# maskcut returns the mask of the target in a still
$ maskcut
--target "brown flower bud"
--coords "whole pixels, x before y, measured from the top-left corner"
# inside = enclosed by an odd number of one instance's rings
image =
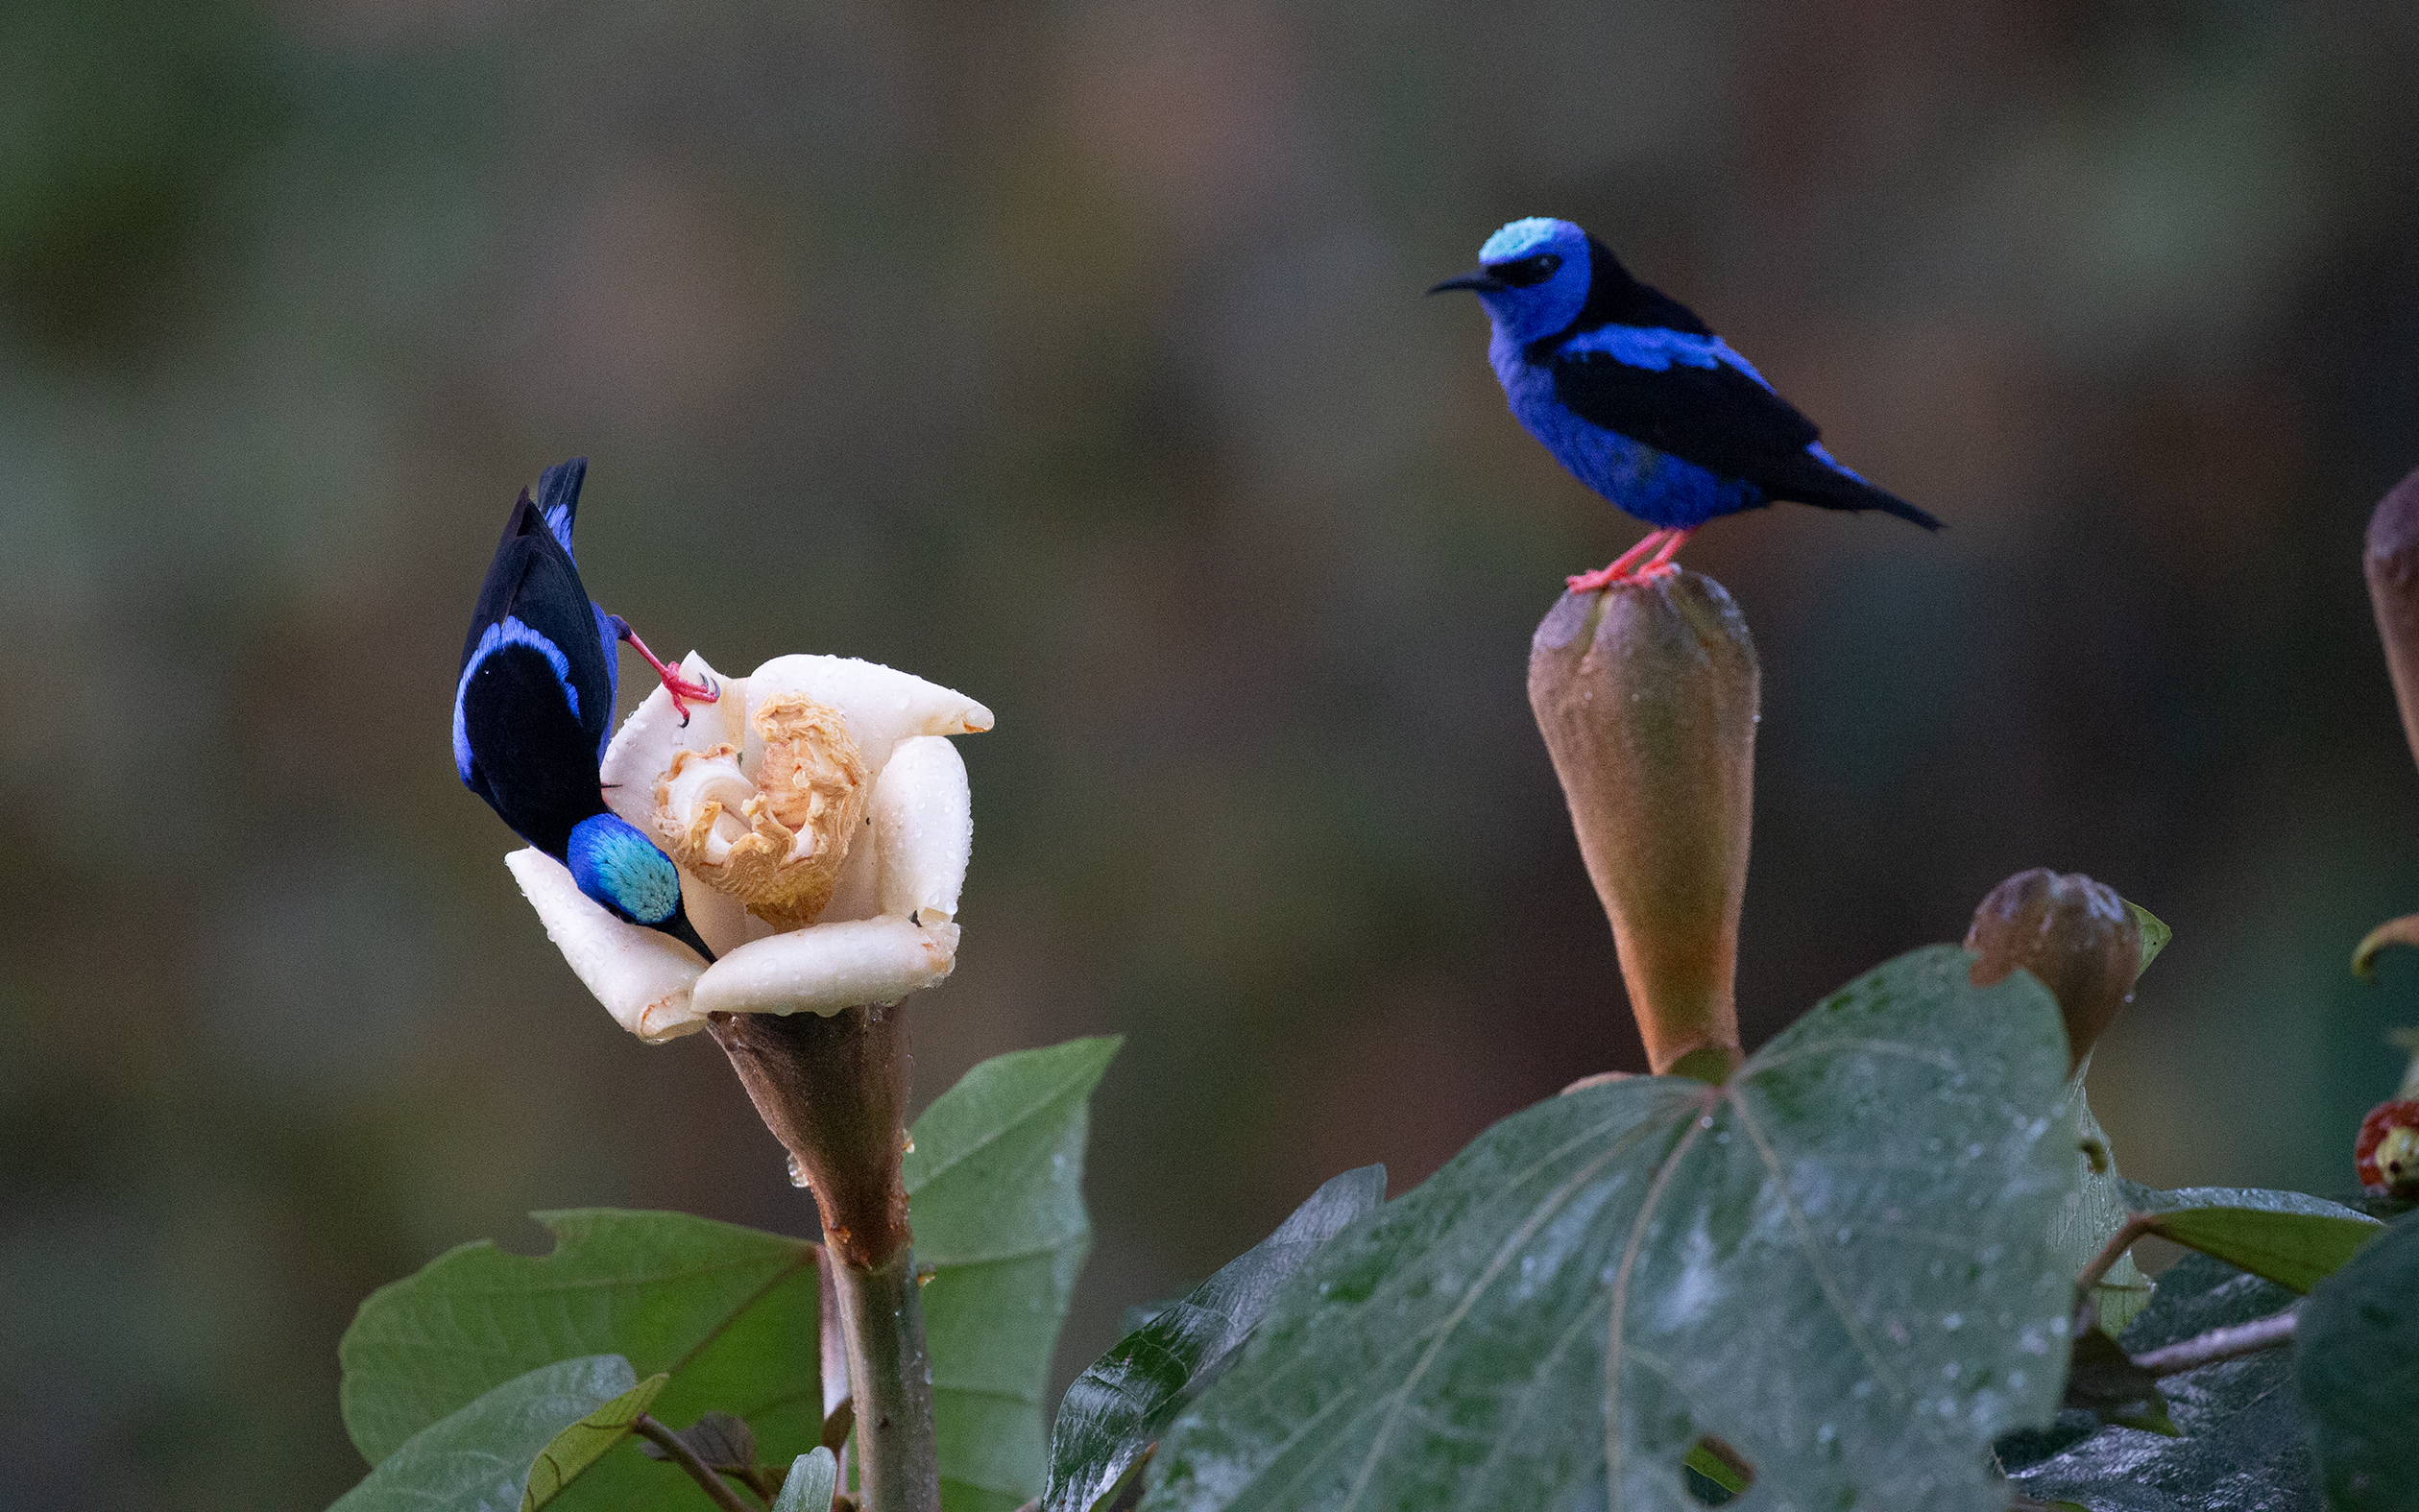
[[[2414,471],[2389,492],[2373,512],[2367,530],[2364,571],[2407,738],[2419,756],[2419,471]]]
[[[2080,874],[2061,875],[2041,867],[2016,875],[1995,888],[1978,906],[1964,946],[1978,955],[1970,976],[1977,987],[1996,983],[2020,966],[2041,980],[2060,1005],[2069,1042],[2071,1072],[2127,1000],[2141,967],[2141,927],[2116,891]]]
[[[1707,577],[1684,570],[1558,600],[1534,636],[1528,684],[1531,703],[1565,794],[1588,873],[1612,924],[1624,980],[1654,1069],[1719,1082],[1741,1061],[1734,992],[1737,937],[1748,860],[1759,669],[1744,619],[1726,590]]]

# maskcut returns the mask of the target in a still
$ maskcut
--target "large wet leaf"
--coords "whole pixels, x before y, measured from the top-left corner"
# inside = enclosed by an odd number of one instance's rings
[[[2046,1231],[2076,1179],[2071,1143],[2060,1143],[2067,1054],[2057,1005],[2025,972],[1976,990],[1965,951],[1938,947],[1898,959],[1824,1001],[1718,1088],[1672,1078],[1634,1078],[1558,1097],[1495,1125],[1427,1183],[1333,1239],[1286,1287],[1239,1364],[1177,1421],[1153,1467],[1153,1507],[1377,1509],[1444,1506],[1693,1512],[1681,1461],[1708,1434],[1754,1467],[1749,1499],[1775,1509],[1855,1505],[2002,1512],[2009,1493],[1989,1467],[1986,1445],[2001,1432],[2052,1420],[2064,1373],[2072,1277],[2058,1264]]]
[[[931,1363],[946,1512],[1009,1512],[1042,1491],[1049,1463],[1043,1404],[1052,1352],[1091,1235],[1080,1192],[1090,1094],[1121,1042],[1109,1037],[1001,1056],[977,1067],[917,1119],[905,1167],[917,1264],[933,1272],[921,1293]]]
[[[608,1354],[557,1361],[509,1380],[414,1433],[382,1459],[364,1480],[335,1503],[329,1512],[520,1512],[533,1466],[559,1436],[640,1385],[628,1360]]]
[[[745,1418],[767,1456],[778,1463],[815,1445],[821,1427],[814,1247],[809,1242],[679,1213],[577,1210],[534,1215],[557,1236],[554,1251],[537,1258],[511,1255],[485,1241],[462,1246],[367,1299],[340,1346],[345,1423],[365,1457],[377,1464],[419,1428],[537,1365],[571,1356],[609,1353],[625,1356],[639,1372],[671,1376],[651,1412],[682,1425],[715,1407]],[[565,1492],[557,1505],[581,1512],[643,1512],[712,1505],[681,1471],[624,1445],[615,1450]]]
[[[2295,1349],[2297,1388],[2311,1420],[2311,1435],[2330,1506],[2336,1512],[2419,1512],[2419,1217],[2405,1217],[2310,1293],[2298,1320]]]
[[[1271,1235],[1124,1338],[1069,1387],[1053,1426],[1050,1480],[1043,1512],[1086,1512],[1127,1474],[1183,1406],[1226,1369],[1285,1282],[1337,1231],[1378,1207],[1384,1197],[1385,1168],[1372,1165],[1344,1173],[1324,1184]]]
[[[2126,1204],[2136,1213],[2150,1216],[2149,1232],[2304,1294],[2383,1231],[2380,1221],[2327,1200],[2297,1192],[2256,1188],[2199,1188],[2162,1191],[2123,1181],[2120,1185]]]
[[[2179,1438],[2123,1428],[2107,1428],[2020,1470],[2014,1478],[2025,1495],[2042,1500],[2067,1499],[2108,1512],[2320,1512],[2317,1481],[2292,1386],[2291,1352],[2280,1348],[2165,1378],[2160,1384]],[[2163,1274],[2150,1305],[2119,1340],[2135,1356],[2225,1327],[2267,1316],[2294,1303],[2291,1291],[2205,1256],[2189,1254]]]

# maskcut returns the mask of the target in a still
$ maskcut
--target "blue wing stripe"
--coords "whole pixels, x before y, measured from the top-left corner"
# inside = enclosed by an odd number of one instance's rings
[[[553,641],[520,619],[510,614],[487,627],[461,676],[453,708],[452,738],[458,772],[465,783],[471,782],[473,760],[467,732],[464,707],[471,681],[489,657],[510,645],[525,646],[542,654],[552,668],[575,721],[579,718],[579,694],[571,682],[568,658]]]
[[[1560,354],[1602,353],[1629,367],[1661,372],[1676,365],[1703,369],[1730,367],[1772,393],[1772,386],[1748,361],[1720,337],[1700,335],[1660,327],[1609,324],[1573,336],[1558,349]]]

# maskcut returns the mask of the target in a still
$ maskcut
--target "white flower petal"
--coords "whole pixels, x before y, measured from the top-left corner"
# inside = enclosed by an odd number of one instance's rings
[[[875,848],[880,863],[880,907],[883,914],[915,918],[924,923],[948,922],[955,917],[970,855],[972,836],[971,800],[963,760],[949,739],[919,735],[901,742],[878,778],[871,804]]]
[[[674,753],[683,749],[703,751],[720,743],[740,745],[748,708],[747,681],[721,678],[693,651],[683,660],[682,671],[693,679],[709,678],[721,687],[721,697],[713,705],[689,701],[689,721],[684,729],[667,692],[659,682],[623,721],[608,747],[599,770],[607,804],[617,816],[653,837],[656,781],[671,765]]]
[[[844,862],[832,898],[818,923],[834,923],[868,919],[883,911],[879,905],[880,866],[870,805],[866,824],[860,826]]]
[[[946,977],[952,968],[959,930],[954,923],[920,928],[902,918],[880,918],[818,924],[750,943],[722,957],[698,978],[690,1001],[691,1012],[833,1013],[853,1006],[890,1002]]]
[[[658,1042],[689,1033],[703,1026],[703,1013],[692,1005],[692,990],[707,968],[689,948],[657,931],[626,924],[582,894],[564,866],[532,848],[508,853],[506,863],[568,964],[617,1022],[641,1039]]]
[[[754,936],[750,926],[760,925],[738,899],[718,891],[686,869],[681,870],[683,904],[693,927],[717,955],[725,954]],[[762,932],[769,932],[770,925],[762,925]]]
[[[777,658],[761,665],[746,681],[745,701],[749,712],[776,692],[797,692],[840,709],[870,771],[879,775],[898,741],[911,736],[964,733],[990,730],[994,719],[989,709],[960,693],[895,669],[855,659],[801,654]],[[763,745],[751,732],[742,749],[742,768],[753,774],[761,764]]]

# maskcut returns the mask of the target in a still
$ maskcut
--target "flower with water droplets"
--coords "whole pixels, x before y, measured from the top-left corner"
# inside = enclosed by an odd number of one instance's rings
[[[717,957],[711,965],[665,935],[622,923],[580,893],[561,864],[531,849],[506,860],[573,971],[626,1029],[655,1043],[702,1029],[710,1013],[828,1014],[858,1005],[891,1002],[950,973],[958,941],[957,900],[971,849],[971,806],[963,764],[946,736],[991,729],[991,711],[965,696],[900,671],[852,659],[803,655],[775,658],[744,679],[721,678],[692,653],[684,670],[720,682],[723,698],[682,718],[660,688],[630,714],[609,746],[599,772],[611,810],[656,840],[678,865],[687,914]]]

